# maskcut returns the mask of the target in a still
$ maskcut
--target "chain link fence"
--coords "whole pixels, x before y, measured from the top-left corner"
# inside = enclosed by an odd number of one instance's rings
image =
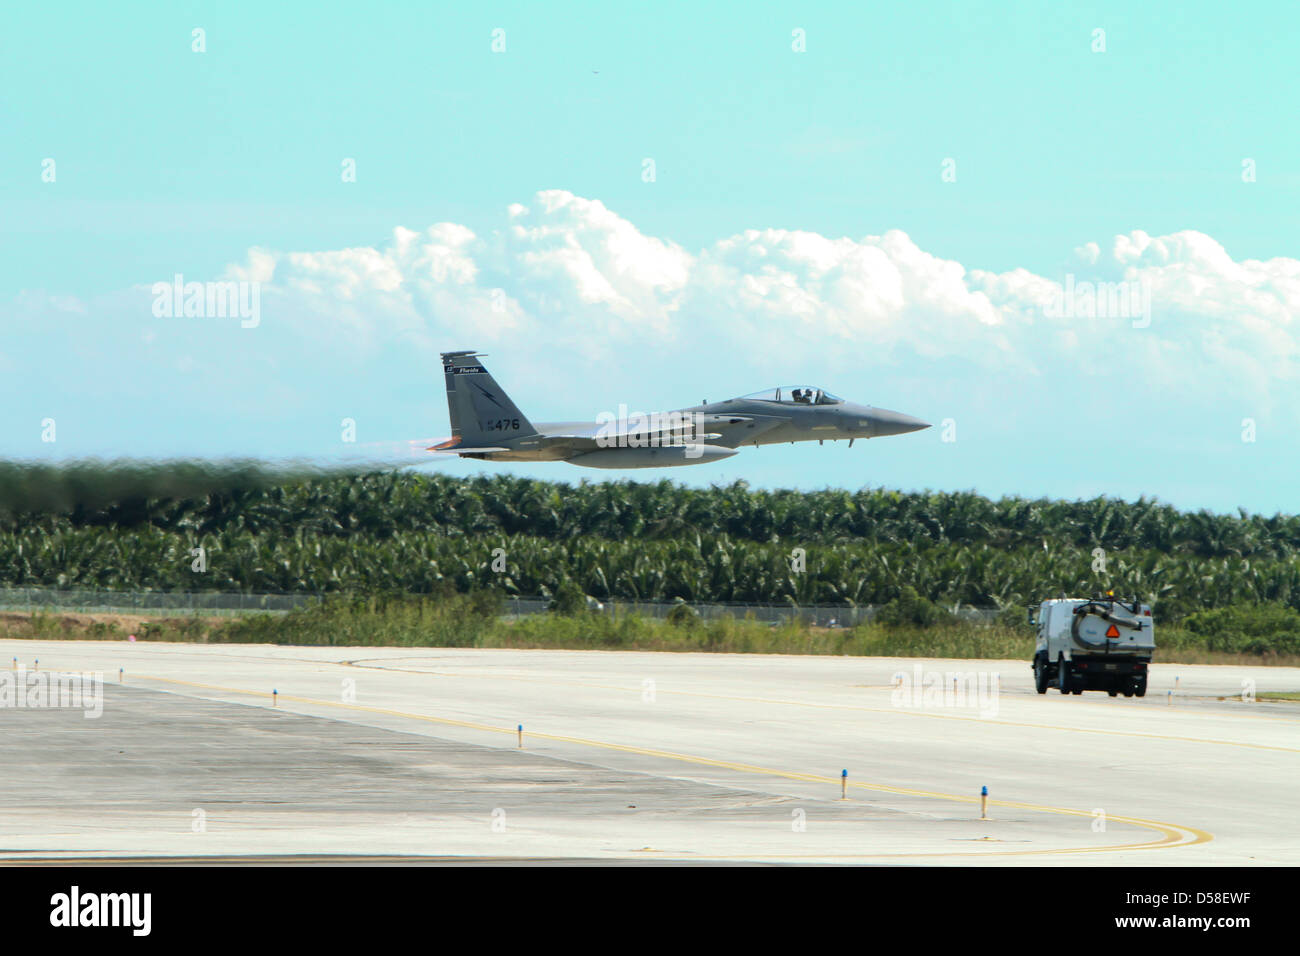
[[[875,606],[752,604],[690,603],[690,607],[705,621],[727,616],[773,623],[797,623],[819,627],[851,627],[873,619],[878,610]],[[675,608],[679,606],[679,602],[661,602],[612,600],[602,603],[592,602],[592,609],[612,613],[634,613],[649,617],[664,618]],[[512,615],[539,613],[547,609],[549,602],[539,598],[511,598],[506,600],[506,613]],[[1001,613],[998,609],[959,608],[951,612],[958,618],[980,622],[991,622]]]
[[[258,612],[282,613],[320,600],[318,595],[252,594],[213,592],[163,592],[159,591],[123,592],[69,589],[21,588],[0,588],[0,610],[34,612],[113,613],[167,614],[172,613],[231,614]]]
[[[125,592],[31,588],[0,588],[0,611],[96,613],[203,614],[282,613],[320,601],[323,595],[295,594],[250,594],[215,592]],[[820,627],[851,627],[875,617],[875,606],[796,606],[785,604],[737,604],[699,603],[690,605],[705,621],[727,616],[773,623],[797,623]],[[605,602],[590,601],[591,609],[605,613],[632,613],[664,619],[679,604],[675,602],[631,601],[614,600]],[[503,615],[514,617],[547,612],[549,600],[539,597],[509,597],[503,602]],[[952,613],[966,620],[990,622],[999,614],[998,609],[960,608]]]

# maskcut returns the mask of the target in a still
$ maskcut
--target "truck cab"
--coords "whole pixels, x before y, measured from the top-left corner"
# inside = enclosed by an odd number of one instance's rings
[[[1148,669],[1155,647],[1154,626],[1150,607],[1137,601],[1125,602],[1108,593],[1100,598],[1066,598],[1049,600],[1030,608],[1029,622],[1036,627],[1037,636],[1033,667],[1036,691],[1043,695],[1051,685],[1063,693],[1081,694],[1085,690],[1106,690],[1110,696],[1142,697],[1146,693]]]

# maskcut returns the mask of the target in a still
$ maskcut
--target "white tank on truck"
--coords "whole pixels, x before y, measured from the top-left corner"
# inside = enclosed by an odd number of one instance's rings
[[[1063,693],[1081,694],[1085,690],[1105,690],[1112,696],[1144,696],[1147,688],[1148,668],[1155,648],[1153,620],[1150,607],[1136,601],[1124,602],[1107,593],[1103,598],[1066,598],[1049,600],[1030,608],[1030,622],[1038,631],[1033,667],[1036,691],[1043,695],[1052,685]]]

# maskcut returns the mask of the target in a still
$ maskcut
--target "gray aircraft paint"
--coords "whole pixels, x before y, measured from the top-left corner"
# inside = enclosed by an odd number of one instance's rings
[[[902,413],[844,401],[819,388],[773,389],[729,400],[671,410],[699,424],[703,432],[691,441],[656,444],[652,447],[609,447],[601,442],[611,434],[609,426],[586,422],[531,423],[498,385],[473,350],[442,353],[452,439],[429,450],[489,461],[564,461],[585,467],[610,468],[673,467],[731,458],[741,446],[817,440],[866,439],[902,434],[930,427],[929,423]],[[613,432],[617,438],[648,435],[666,440],[667,432]]]

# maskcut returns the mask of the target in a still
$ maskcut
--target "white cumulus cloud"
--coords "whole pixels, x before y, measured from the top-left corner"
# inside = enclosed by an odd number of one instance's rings
[[[523,337],[595,357],[619,355],[636,346],[648,357],[688,348],[727,349],[748,359],[822,357],[867,368],[908,358],[941,359],[1042,375],[1066,367],[1088,374],[1108,368],[1098,357],[1116,349],[1142,360],[1155,378],[1169,382],[1212,381],[1251,389],[1276,379],[1295,381],[1300,363],[1300,260],[1234,260],[1215,239],[1192,230],[1154,237],[1140,231],[1079,245],[1067,276],[1041,276],[1022,268],[995,274],[926,252],[899,229],[853,239],[792,230],[747,230],[692,253],[668,239],[648,235],[601,202],[550,189],[508,207],[502,225],[483,237],[458,224],[439,223],[422,232],[398,227],[385,247],[278,253],[256,248],[230,275],[262,280],[285,321],[303,323],[313,334],[351,348],[401,337],[431,350],[443,345],[485,347]],[[1125,312],[1108,311],[1102,283],[1127,284],[1136,296]],[[1095,307],[1060,308],[1068,290],[1096,290]]]

